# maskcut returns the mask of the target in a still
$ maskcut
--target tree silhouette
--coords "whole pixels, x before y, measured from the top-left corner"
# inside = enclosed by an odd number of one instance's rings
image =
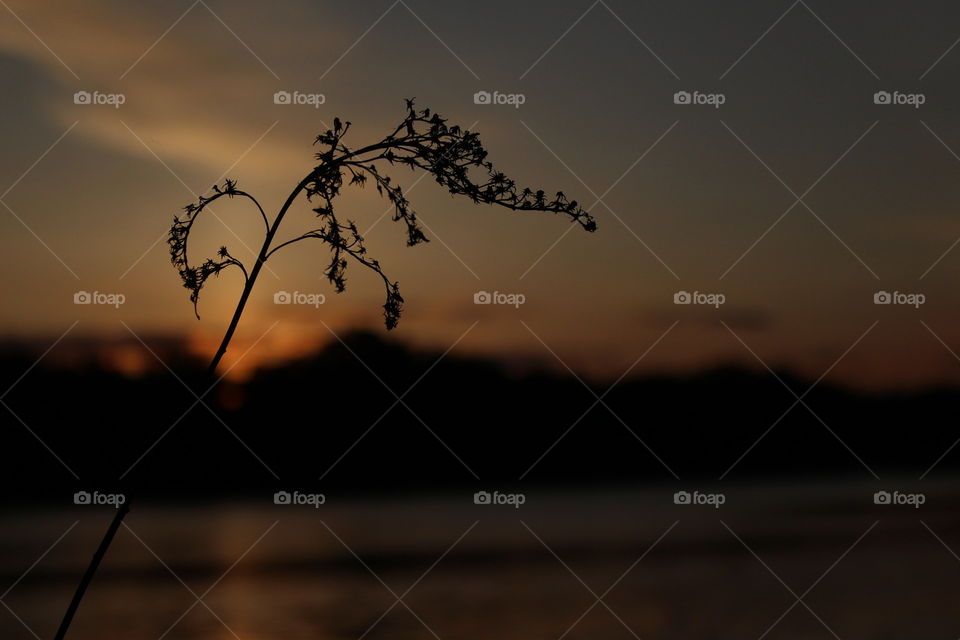
[[[375,272],[383,281],[386,298],[382,309],[387,330],[397,327],[404,304],[398,284],[387,276],[378,260],[369,257],[355,221],[339,219],[333,203],[345,185],[363,187],[372,179],[378,193],[393,205],[393,220],[404,224],[409,247],[428,241],[401,187],[384,173],[385,166],[401,166],[427,171],[452,194],[464,196],[476,203],[498,205],[511,210],[562,214],[592,233],[597,228],[593,217],[575,201],[558,192],[550,199],[543,190],[519,189],[515,181],[493,167],[477,134],[447,123],[445,119],[427,109],[417,110],[412,99],[407,99],[405,117],[394,130],[377,143],[351,150],[343,141],[352,124],[335,117],[333,128],[317,136],[314,143],[322,148],[315,154],[319,163],[295,186],[271,222],[256,197],[237,188],[237,182],[227,178],[222,185],[214,185],[212,194],[184,207],[185,215],[175,217],[168,240],[172,262],[189,292],[197,318],[200,293],[208,279],[233,266],[242,271],[245,285],[224,337],[207,368],[213,374],[229,345],[263,265],[277,250],[305,239],[319,239],[329,247],[331,256],[324,273],[338,293],[344,292],[349,258]],[[247,199],[255,205],[264,223],[264,240],[255,262],[249,270],[223,246],[214,257],[194,266],[188,259],[188,241],[196,221],[210,204],[224,197]],[[93,557],[73,597],[54,640],[63,640],[86,590],[129,508],[129,500],[119,509]],[[302,194],[312,205],[320,226],[273,247],[274,239],[288,210]]]

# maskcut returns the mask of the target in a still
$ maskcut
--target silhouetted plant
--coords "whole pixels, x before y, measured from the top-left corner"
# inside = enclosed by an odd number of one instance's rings
[[[477,134],[447,123],[445,119],[427,109],[417,111],[412,100],[406,100],[406,115],[397,127],[379,142],[356,149],[348,148],[344,140],[352,124],[335,118],[333,128],[316,137],[315,143],[322,148],[315,156],[319,163],[295,186],[271,223],[259,202],[230,179],[213,187],[213,193],[185,207],[185,215],[175,217],[168,241],[172,263],[177,268],[197,312],[200,293],[209,278],[231,267],[240,268],[245,280],[245,286],[236,310],[222,342],[210,365],[212,372],[226,351],[262,265],[279,249],[305,239],[319,239],[332,251],[324,273],[338,293],[345,290],[348,258],[372,270],[382,279],[386,293],[383,311],[386,329],[394,329],[400,318],[404,302],[397,283],[387,276],[378,260],[370,258],[355,222],[339,218],[333,203],[345,185],[362,187],[372,180],[379,194],[393,204],[393,220],[405,226],[407,245],[412,247],[428,240],[402,188],[384,173],[384,165],[398,165],[427,171],[452,194],[465,196],[476,203],[499,205],[515,211],[534,211],[564,214],[588,231],[596,230],[595,220],[574,200],[570,200],[560,191],[549,199],[543,190],[519,189],[516,182],[494,168]],[[265,227],[264,243],[250,271],[223,246],[216,255],[195,266],[188,259],[188,240],[194,224],[207,206],[223,197],[248,199],[257,207]],[[319,227],[273,247],[273,240],[287,211],[301,193],[313,204]]]
[[[305,239],[320,239],[332,252],[324,273],[338,293],[345,291],[348,257],[375,272],[382,279],[386,294],[383,313],[387,330],[395,328],[400,318],[404,302],[397,283],[386,276],[378,260],[369,258],[357,225],[352,220],[340,221],[333,205],[347,179],[347,185],[363,187],[371,179],[380,195],[393,203],[393,221],[404,223],[408,247],[428,241],[401,187],[384,173],[384,165],[398,165],[430,172],[437,182],[452,194],[466,196],[476,203],[499,205],[515,211],[534,211],[564,214],[590,232],[596,229],[595,220],[573,200],[569,200],[559,191],[550,199],[543,190],[519,189],[514,181],[491,165],[477,133],[464,130],[426,109],[416,110],[412,99],[406,101],[406,115],[396,128],[379,142],[353,150],[342,141],[352,125],[335,118],[333,128],[316,137],[318,164],[295,186],[271,222],[255,197],[237,188],[237,183],[229,179],[213,187],[213,193],[185,207],[185,215],[175,217],[168,240],[172,262],[189,292],[197,318],[200,293],[209,278],[235,266],[243,273],[245,286],[226,332],[208,367],[212,374],[226,351],[263,265],[277,250]],[[256,206],[264,225],[264,240],[255,263],[249,270],[223,246],[216,255],[195,266],[188,260],[188,243],[193,226],[207,206],[223,197],[248,199]],[[63,640],[85,592],[129,508],[129,499],[115,516],[73,596],[54,640]],[[319,227],[273,247],[273,241],[288,210],[302,193],[313,204]]]

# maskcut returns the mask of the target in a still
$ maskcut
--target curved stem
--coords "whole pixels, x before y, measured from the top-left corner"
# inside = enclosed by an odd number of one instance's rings
[[[315,234],[319,231],[318,230],[314,230],[292,239],[286,241],[274,247],[268,252],[267,257],[268,258],[274,253],[284,247],[302,240],[310,238],[320,237]]]
[[[253,196],[248,193],[243,191],[239,190],[235,191],[235,195],[243,196],[252,201],[258,209],[260,213],[265,226],[265,231],[269,231],[270,226],[266,215],[262,207],[258,201]]]
[[[183,255],[187,256],[190,232],[202,212],[208,205],[222,197],[226,196],[230,197],[237,196],[245,197],[254,203],[260,214],[265,226],[265,233],[269,233],[270,227],[267,217],[260,203],[250,194],[244,191],[235,189],[231,191],[218,190],[213,196],[205,199],[201,199],[201,203],[196,209],[192,211],[186,223],[187,231],[184,235],[183,240]],[[228,256],[232,263],[240,267],[244,274],[245,279],[249,281],[249,277],[243,264],[238,260],[232,256]],[[196,309],[196,303],[194,303],[195,313],[199,320],[199,315]]]
[[[232,264],[240,268],[245,278],[245,282],[249,280],[249,275],[245,267],[242,262],[238,260],[227,252],[224,252],[224,257],[228,258],[230,264]]]

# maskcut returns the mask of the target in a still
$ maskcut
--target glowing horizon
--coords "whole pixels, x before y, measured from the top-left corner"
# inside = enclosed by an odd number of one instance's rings
[[[576,17],[574,8],[560,7],[548,18],[520,7],[494,50],[450,11],[431,8],[429,19],[400,5],[364,38],[364,31],[389,5],[350,9],[295,3],[283,14],[253,4],[131,11],[119,2],[101,1],[55,11],[21,1],[10,6],[34,32],[9,15],[0,24],[0,49],[8,94],[3,129],[9,144],[0,166],[6,184],[3,247],[9,263],[0,336],[55,337],[77,319],[79,331],[108,337],[151,333],[185,336],[192,345],[217,342],[241,288],[234,273],[207,286],[198,322],[169,262],[164,237],[173,215],[224,176],[257,195],[270,215],[313,163],[311,140],[337,117],[352,121],[351,145],[378,139],[401,119],[406,97],[480,133],[494,163],[523,184],[564,192],[591,207],[601,226],[597,234],[568,233],[568,221],[543,215],[524,216],[452,199],[430,179],[398,167],[391,174],[404,185],[433,242],[410,250],[374,190],[346,189],[341,204],[367,233],[369,249],[399,282],[407,304],[396,338],[443,352],[477,322],[456,349],[496,357],[530,353],[559,365],[552,353],[583,374],[615,379],[646,353],[633,372],[697,370],[726,363],[783,368],[814,379],[825,372],[842,383],[881,390],[960,383],[960,368],[949,349],[960,342],[951,294],[960,259],[949,250],[960,231],[952,217],[957,167],[949,149],[960,146],[949,125],[953,57],[944,58],[923,81],[930,96],[920,109],[872,104],[877,80],[819,26],[791,14],[777,30],[820,43],[815,64],[774,40],[726,70],[765,24],[763,14],[720,35],[710,31],[710,11],[678,32],[660,24],[650,54],[608,12],[594,11],[541,61],[536,58]],[[250,362],[274,363],[330,339],[321,321],[338,332],[377,325],[382,302],[375,277],[352,265],[347,292],[336,296],[322,275],[326,249],[305,245],[275,256],[256,290],[232,354],[252,344],[278,320],[273,336],[249,353]],[[196,254],[210,254],[223,244],[248,261],[259,244],[258,216],[246,203],[230,201],[202,224]],[[854,47],[879,70],[906,66],[866,39]],[[280,290],[326,296],[323,307],[274,305],[271,297]],[[123,307],[71,304],[77,291],[123,293]],[[877,291],[923,293],[924,306],[872,304]],[[681,291],[724,294],[723,307],[673,304]],[[524,295],[523,307],[473,304],[478,291]],[[675,93],[689,91],[726,96],[722,105],[678,104]],[[698,35],[716,47],[718,60],[699,59],[682,43]],[[310,210],[300,202],[286,234],[310,225]],[[937,57],[932,43],[915,52],[917,75]],[[627,25],[645,25],[643,11],[627,7],[621,15]],[[477,21],[500,24],[496,10],[477,8]],[[126,353],[115,366],[135,371],[137,357]]]

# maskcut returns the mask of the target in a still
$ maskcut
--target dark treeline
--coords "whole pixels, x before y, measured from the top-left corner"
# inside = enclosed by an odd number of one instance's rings
[[[297,363],[259,372],[247,384],[222,383],[203,399],[219,419],[201,404],[181,418],[196,399],[165,369],[132,379],[100,368],[54,368],[39,364],[3,400],[18,417],[0,406],[2,482],[9,501],[59,495],[78,489],[126,489],[142,494],[183,497],[307,488],[349,491],[438,490],[460,487],[518,487],[528,484],[590,484],[644,481],[674,483],[674,478],[657,456],[684,481],[716,479],[743,456],[726,478],[731,481],[760,476],[870,475],[856,455],[881,476],[898,472],[919,477],[959,437],[950,418],[960,396],[954,388],[899,395],[867,395],[821,383],[803,400],[814,413],[799,403],[744,457],[745,453],[796,400],[771,374],[723,368],[689,377],[642,377],[623,380],[595,407],[595,398],[576,378],[550,373],[509,374],[500,363],[446,356],[404,397],[404,393],[436,360],[440,354],[417,352],[369,333],[355,333],[346,342],[377,377],[338,342]],[[34,358],[9,352],[0,357],[0,372],[5,389],[30,367]],[[203,368],[184,362],[174,365],[180,377],[202,390]],[[960,447],[941,461],[930,477],[949,472],[960,462]],[[799,395],[811,382],[780,374]],[[75,479],[43,443],[80,477]],[[597,385],[592,391],[602,395],[607,386]],[[401,404],[382,382],[403,398]]]

